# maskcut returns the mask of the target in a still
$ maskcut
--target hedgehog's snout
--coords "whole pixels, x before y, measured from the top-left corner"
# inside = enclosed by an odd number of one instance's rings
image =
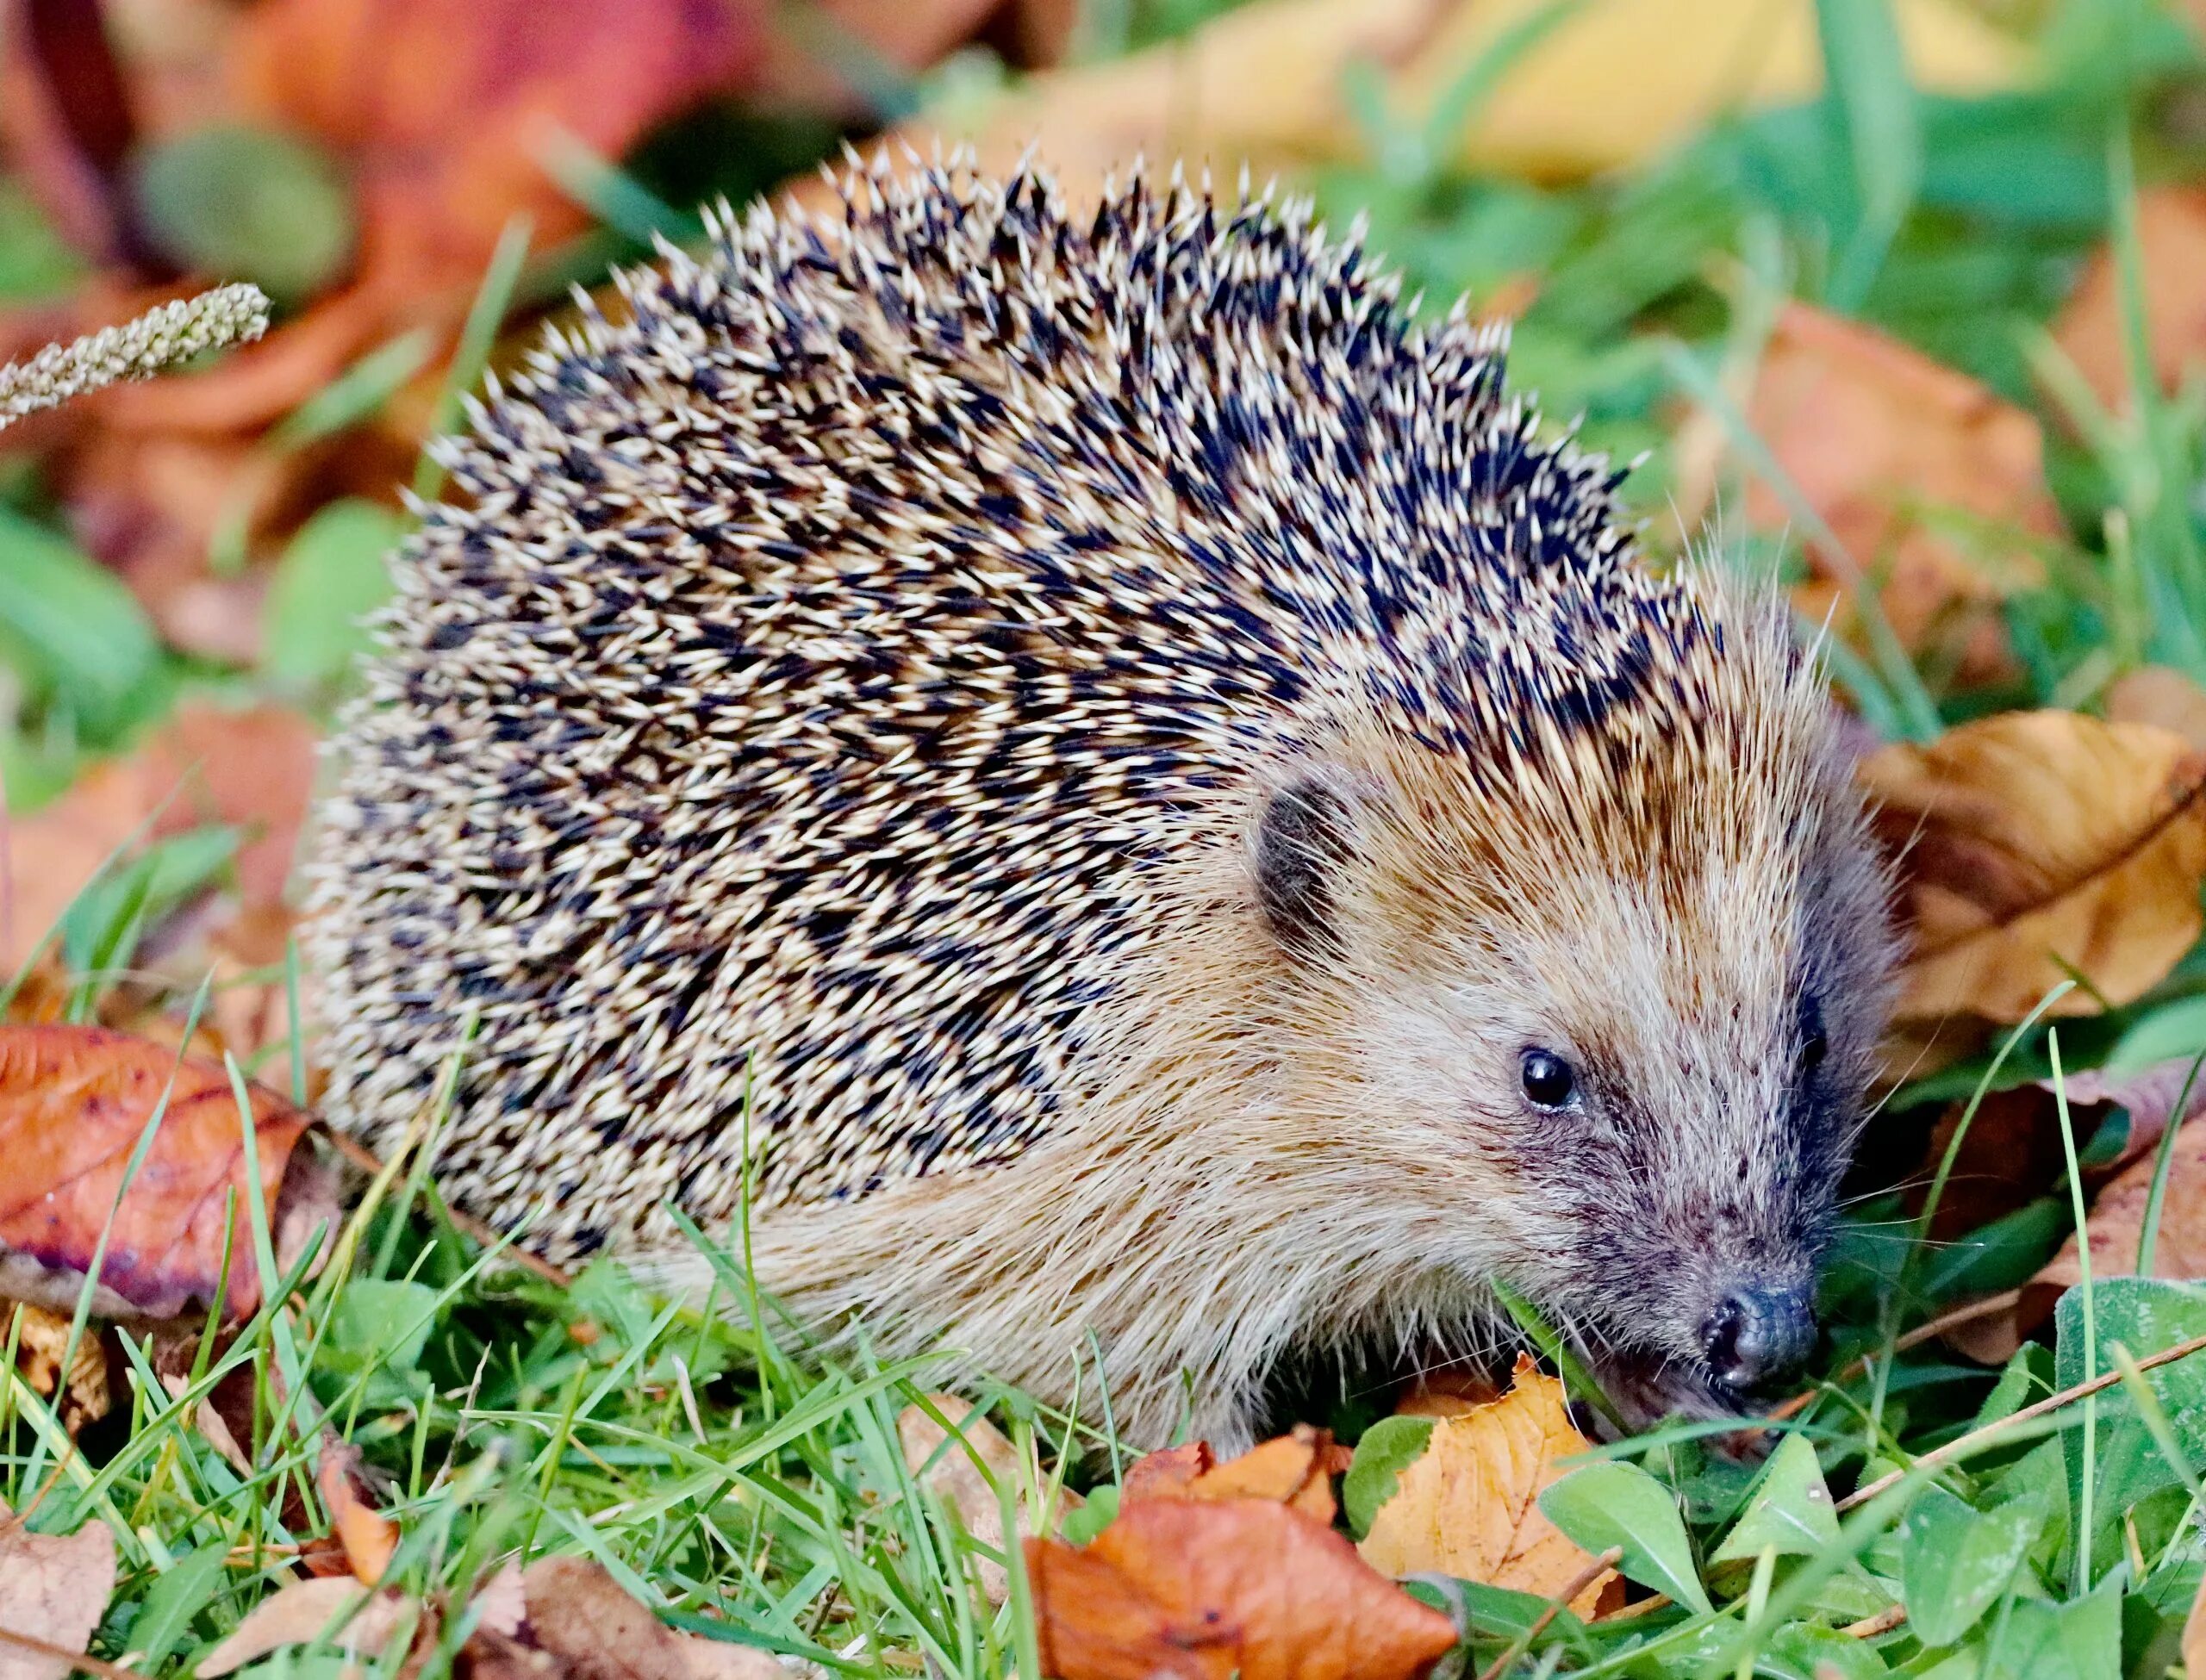
[[[1748,1391],[1800,1368],[1814,1348],[1818,1329],[1806,1290],[1799,1285],[1748,1283],[1729,1290],[1702,1322],[1698,1330],[1704,1358],[1712,1375],[1728,1388]]]

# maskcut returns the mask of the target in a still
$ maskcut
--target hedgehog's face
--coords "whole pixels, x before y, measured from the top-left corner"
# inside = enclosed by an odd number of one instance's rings
[[[1465,780],[1440,797],[1406,793],[1400,765],[1349,779],[1330,772],[1274,792],[1256,840],[1263,913],[1312,1005],[1309,1057],[1340,1127],[1332,1141],[1374,1197],[1393,1199],[1420,1263],[1508,1281],[1574,1334],[1634,1414],[1726,1410],[1805,1358],[1815,1339],[1812,1285],[1883,1025],[1889,945],[1882,876],[1819,728],[1796,770],[1736,787],[1680,775],[1673,812],[1627,831],[1611,801],[1567,802],[1528,836],[1521,803],[1505,807]]]

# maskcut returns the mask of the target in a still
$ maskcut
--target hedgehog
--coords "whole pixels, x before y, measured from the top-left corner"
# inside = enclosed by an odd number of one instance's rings
[[[1892,967],[1886,897],[1829,688],[1777,594],[1706,561],[1657,568],[1638,556],[1615,470],[1504,387],[1505,332],[1457,308],[1438,323],[1306,202],[1134,179],[1075,210],[1040,169],[996,177],[944,162],[852,168],[832,210],[715,214],[703,255],[669,248],[544,345],[438,452],[453,494],[421,513],[339,744],[311,899],[335,1117],[388,1148],[440,1103],[439,1178],[457,1203],[560,1261],[608,1251],[670,1290],[708,1293],[710,1242],[742,1234],[761,1285],[805,1321],[894,1354],[932,1352],[1091,1415],[1104,1393],[1129,1440],[1250,1440],[1281,1373],[1313,1359],[1421,1367],[1492,1352],[1505,1291],[1536,1306],[1635,1417],[1726,1415],[1812,1349],[1814,1283],[1869,1083]]]

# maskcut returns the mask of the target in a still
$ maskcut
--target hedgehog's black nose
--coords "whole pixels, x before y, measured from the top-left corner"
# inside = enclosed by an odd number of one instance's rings
[[[1804,1291],[1748,1286],[1735,1291],[1723,1298],[1699,1327],[1707,1361],[1716,1378],[1730,1387],[1746,1390],[1791,1372],[1804,1362],[1814,1346],[1817,1328]]]

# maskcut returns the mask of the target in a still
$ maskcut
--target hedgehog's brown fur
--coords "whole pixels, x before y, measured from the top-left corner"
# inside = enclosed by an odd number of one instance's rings
[[[389,1142],[431,1098],[443,1061],[466,1044],[442,1177],[464,1204],[562,1257],[609,1244],[693,1282],[670,1206],[724,1235],[755,1137],[758,1263],[767,1285],[823,1318],[853,1307],[891,1349],[946,1337],[985,1367],[1065,1399],[1090,1333],[1136,1437],[1168,1431],[1189,1376],[1197,1426],[1227,1441],[1246,1434],[1265,1374],[1289,1352],[1358,1342],[1429,1355],[1463,1346],[1505,1278],[1658,1403],[1711,1393],[1698,1338],[1711,1301],[1742,1279],[1804,1288],[1867,1074],[1887,967],[1881,888],[1819,684],[1771,605],[1704,574],[1657,579],[1630,562],[1602,464],[1545,442],[1502,390],[1498,336],[1464,323],[1413,327],[1353,245],[1327,242],[1299,209],[1134,190],[1073,221],[1037,177],[1001,185],[938,170],[907,185],[859,177],[839,225],[758,216],[626,286],[629,316],[556,341],[445,457],[464,501],[432,510],[404,555],[366,697],[351,714],[316,883],[338,1116]],[[1579,1066],[1578,1106],[1556,1114],[1526,1102],[1519,1059],[1539,1044]]]

